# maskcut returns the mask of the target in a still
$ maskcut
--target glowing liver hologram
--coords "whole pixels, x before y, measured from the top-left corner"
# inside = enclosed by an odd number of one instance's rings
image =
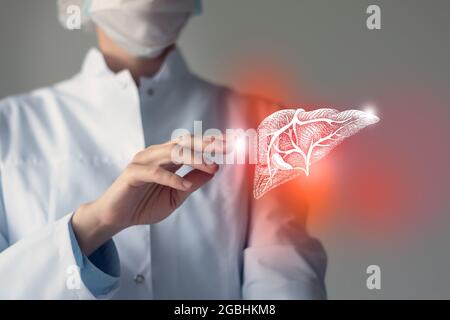
[[[355,134],[362,129],[370,125],[377,123],[380,119],[374,114],[357,110],[349,110],[341,112],[334,109],[323,108],[308,112],[303,109],[286,109],[275,112],[264,119],[258,127],[258,162],[255,168],[255,172],[253,192],[256,200],[274,188],[302,174],[309,176],[312,164],[325,157],[328,153],[345,139]]]

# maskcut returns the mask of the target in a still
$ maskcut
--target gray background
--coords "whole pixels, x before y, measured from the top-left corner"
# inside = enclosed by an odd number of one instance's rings
[[[192,69],[209,80],[266,96],[311,107],[317,104],[325,104],[338,108],[373,103],[382,119],[380,125],[352,138],[354,142],[343,145],[315,170],[327,174],[325,185],[310,213],[310,230],[323,241],[329,256],[327,283],[330,298],[338,299],[357,298],[450,298],[450,230],[449,169],[450,71],[450,0],[421,1],[293,0],[204,0],[204,14],[191,20],[179,43]],[[77,72],[87,48],[95,44],[95,38],[83,32],[67,32],[60,27],[56,18],[55,0],[0,0],[0,98],[63,80]],[[289,92],[266,91],[240,74],[246,70],[259,70],[254,57],[263,65],[276,69],[283,80],[270,78],[274,73],[267,73],[267,83],[279,81],[289,84]],[[382,11],[382,31],[368,31],[365,25],[366,9],[369,4],[380,4]],[[366,266],[376,264],[381,267],[382,289],[369,291],[366,287]],[[319,173],[316,186],[321,184]]]

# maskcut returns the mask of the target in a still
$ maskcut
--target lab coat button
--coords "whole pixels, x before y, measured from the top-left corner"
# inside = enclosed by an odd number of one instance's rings
[[[135,276],[134,280],[136,284],[140,284],[144,282],[145,281],[145,277],[143,275],[139,274]]]

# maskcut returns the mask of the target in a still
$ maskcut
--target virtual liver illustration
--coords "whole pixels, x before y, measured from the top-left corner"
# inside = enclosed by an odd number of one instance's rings
[[[333,109],[320,109],[308,112],[302,109],[286,109],[274,113],[263,120],[258,127],[258,163],[255,170],[254,187],[254,196],[257,200],[266,193],[279,185],[288,181],[302,174],[309,175],[311,165],[326,156],[329,152],[346,138],[351,136],[367,126],[377,123],[380,119],[371,113],[355,110],[340,111]]]

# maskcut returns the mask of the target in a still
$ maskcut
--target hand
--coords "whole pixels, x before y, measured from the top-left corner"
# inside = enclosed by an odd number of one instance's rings
[[[165,219],[178,207],[183,203],[188,196],[209,181],[218,169],[218,165],[208,161],[204,156],[205,149],[209,152],[225,152],[223,144],[212,143],[216,140],[212,137],[204,138],[200,136],[186,136],[160,145],[152,146],[138,153],[124,171],[101,197],[94,202],[84,205],[77,210],[72,219],[72,225],[81,249],[85,255],[89,255],[114,235],[122,230],[134,225],[153,224]],[[182,178],[174,173],[183,165],[189,165],[194,169]]]

